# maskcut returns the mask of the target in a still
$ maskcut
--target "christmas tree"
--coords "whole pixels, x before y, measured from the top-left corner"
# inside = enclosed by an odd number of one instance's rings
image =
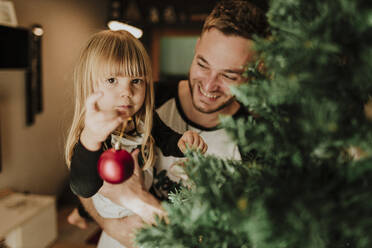
[[[330,0],[316,1],[294,0],[275,0],[270,3],[267,15],[271,28],[270,39],[256,39],[256,49],[265,66],[264,71],[258,62],[247,66],[246,75],[250,82],[231,90],[245,107],[257,114],[259,118],[237,119],[222,117],[222,124],[248,154],[254,149],[258,155],[247,162],[223,160],[210,156],[203,156],[197,153],[190,153],[187,169],[191,185],[172,195],[170,203],[164,205],[169,215],[169,223],[159,220],[157,225],[140,230],[136,238],[141,247],[254,247],[258,248],[287,247],[365,247],[372,248],[372,220],[370,216],[372,209],[372,119],[371,115],[372,73],[372,2],[368,0]]]

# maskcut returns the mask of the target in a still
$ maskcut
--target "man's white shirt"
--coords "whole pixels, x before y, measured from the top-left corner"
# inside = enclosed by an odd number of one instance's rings
[[[198,133],[204,140],[207,143],[208,147],[206,154],[210,155],[214,155],[223,159],[228,159],[241,160],[241,155],[239,151],[238,146],[232,140],[223,128],[218,129],[214,130],[202,130],[195,127],[183,120],[178,110],[175,98],[171,98],[160,107],[157,110],[158,113],[163,122],[175,131],[182,134],[188,130],[192,130]],[[157,147],[157,160],[155,166],[158,170],[166,170],[169,172],[172,165],[176,164],[180,159],[175,157],[169,156],[163,156],[162,152]],[[178,181],[179,178],[176,178],[172,173],[168,173],[169,178],[172,180]]]

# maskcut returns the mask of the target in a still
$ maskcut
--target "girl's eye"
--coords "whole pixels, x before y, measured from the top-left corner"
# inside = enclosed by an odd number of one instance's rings
[[[140,84],[144,81],[141,79],[134,79],[130,82],[132,82],[132,84]]]
[[[106,81],[107,83],[112,84],[116,83],[117,81],[117,79],[115,78],[108,78]]]

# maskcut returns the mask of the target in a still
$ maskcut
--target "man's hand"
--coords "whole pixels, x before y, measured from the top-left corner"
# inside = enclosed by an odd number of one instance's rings
[[[186,152],[186,148],[198,150],[202,153],[204,154],[207,151],[208,147],[207,145],[201,136],[197,133],[193,131],[190,130],[185,132],[178,142],[178,146],[179,148],[182,152]]]
[[[99,193],[110,199],[112,201],[130,210],[142,218],[143,221],[147,223],[155,223],[154,215],[158,215],[161,217],[166,217],[166,213],[163,209],[159,201],[150,193],[146,191],[144,187],[143,176],[142,171],[138,164],[138,155],[139,151],[137,148],[132,154],[134,161],[134,170],[133,174],[129,179],[124,182],[120,184],[112,184],[105,182],[101,188],[100,187]]]
[[[144,184],[143,173],[138,164],[138,157],[139,149],[137,149],[132,152],[132,154],[134,161],[134,170],[132,176],[121,184],[111,184],[105,181],[102,187],[100,188],[99,193],[110,199],[112,201],[126,208],[131,210],[134,206],[130,205],[132,204],[131,199],[136,198],[138,194],[144,190]],[[126,198],[125,202],[121,203],[121,198]]]
[[[123,118],[115,110],[109,111],[104,111],[100,110],[97,103],[99,99],[103,96],[103,92],[96,92],[89,96],[86,101],[86,109],[84,127],[81,134],[80,139],[81,142],[87,150],[95,151],[99,150],[103,141],[105,141],[110,134],[123,122]]]
[[[100,216],[96,210],[94,206],[91,198],[83,198],[79,197],[85,209],[90,215],[99,225],[103,230],[103,231],[126,247],[130,248],[131,247],[135,247],[133,243],[134,235],[138,229],[142,227],[144,223],[141,217],[134,215],[122,218],[114,219],[107,219]]]
[[[135,235],[138,230],[143,227],[144,223],[142,220],[142,218],[136,215],[133,215],[125,217],[116,219],[105,219],[103,227],[103,230],[110,236],[124,245],[128,248],[137,247],[134,245],[134,241]]]

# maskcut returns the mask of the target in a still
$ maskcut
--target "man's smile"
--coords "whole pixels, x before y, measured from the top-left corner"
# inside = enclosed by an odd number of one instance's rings
[[[210,100],[214,100],[219,96],[216,94],[212,94],[208,93],[205,91],[204,90],[201,85],[202,84],[198,84],[199,90],[202,95],[206,97],[212,99]]]

